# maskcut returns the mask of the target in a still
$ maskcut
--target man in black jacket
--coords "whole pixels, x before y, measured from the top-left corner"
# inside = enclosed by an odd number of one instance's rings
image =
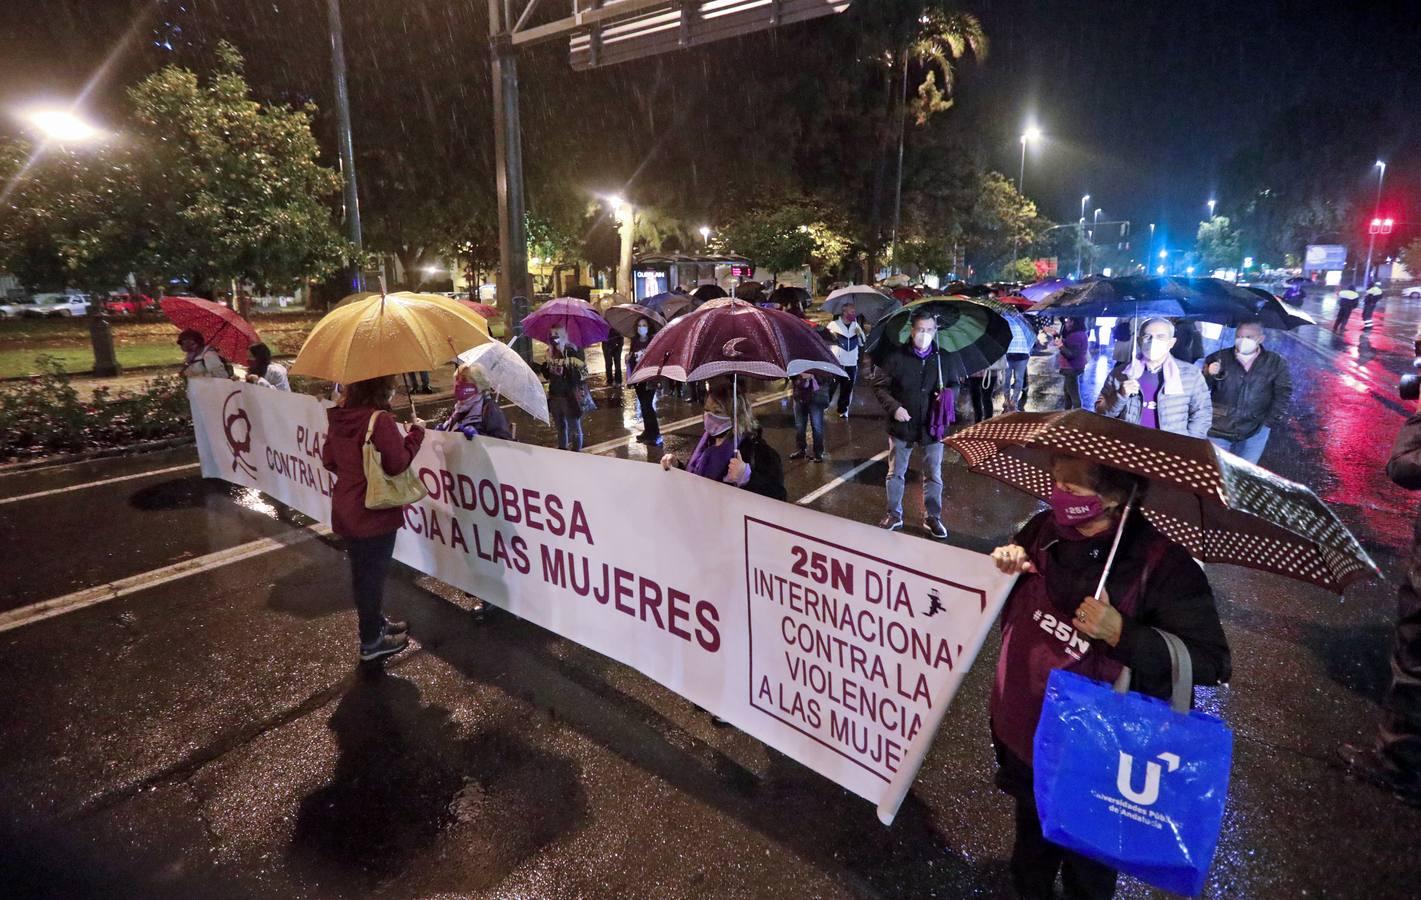
[[[886,487],[888,509],[879,526],[893,532],[903,527],[903,500],[906,474],[914,445],[921,445],[923,453],[923,502],[925,513],[923,527],[936,539],[946,539],[949,533],[941,521],[942,501],[941,465],[943,452],[942,440],[932,438],[928,430],[930,413],[940,391],[954,385],[944,382],[941,352],[936,345],[937,321],[931,313],[920,310],[912,319],[910,344],[892,347],[867,381],[874,394],[887,413],[886,423],[892,449]]]
[[[1248,320],[1238,324],[1234,346],[1215,352],[1206,358],[1204,366],[1205,379],[1213,398],[1213,421],[1208,435],[1216,445],[1257,465],[1273,427],[1281,426],[1285,420],[1292,392],[1290,371],[1283,356],[1263,348],[1265,335],[1261,321]]]
[[[1393,641],[1390,683],[1382,699],[1382,719],[1372,746],[1343,745],[1340,753],[1351,774],[1391,791],[1413,805],[1421,807],[1421,515],[1414,528],[1409,568],[1398,592],[1398,609]],[[1398,435],[1387,468],[1387,475],[1394,483],[1408,490],[1421,490],[1421,412],[1409,418]]]

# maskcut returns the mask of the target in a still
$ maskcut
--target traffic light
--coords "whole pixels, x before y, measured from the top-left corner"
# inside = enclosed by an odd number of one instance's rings
[[[1388,234],[1392,233],[1394,226],[1394,219],[1390,218],[1373,218],[1369,225],[1369,234]]]

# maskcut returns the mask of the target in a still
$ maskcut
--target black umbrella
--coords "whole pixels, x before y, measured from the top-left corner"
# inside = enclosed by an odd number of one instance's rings
[[[1290,330],[1306,325],[1317,325],[1316,320],[1305,311],[1289,304],[1262,288],[1248,287],[1243,288],[1260,298],[1257,315],[1264,327],[1285,330]],[[1226,324],[1237,325],[1237,320]]]
[[[802,306],[811,299],[810,293],[802,287],[784,285],[777,287],[769,294],[767,302],[776,303],[784,307],[795,305]]]
[[[1057,291],[1030,308],[1029,312],[1060,316],[1093,317],[1126,317],[1157,316],[1171,318],[1186,318],[1214,322],[1225,322],[1256,315],[1258,298],[1242,289],[1218,278],[1128,277],[1095,279]]]
[[[714,284],[704,284],[696,288],[691,295],[697,304],[716,299],[727,297],[728,295],[726,291],[718,285]]]

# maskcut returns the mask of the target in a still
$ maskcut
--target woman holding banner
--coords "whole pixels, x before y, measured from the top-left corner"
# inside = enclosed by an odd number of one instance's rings
[[[1231,672],[1230,653],[1207,578],[1185,549],[1164,536],[1140,514],[1128,516],[1103,597],[1094,596],[1125,507],[1142,496],[1147,483],[1124,471],[1073,458],[1059,457],[1053,463],[1054,484],[1049,509],[1032,518],[1011,543],[993,550],[992,558],[1002,572],[1021,575],[1002,612],[1002,645],[991,700],[991,731],[999,766],[995,782],[1016,801],[1016,834],[1010,865],[1014,889],[1023,898],[1053,898],[1058,874],[1063,878],[1065,897],[1112,897],[1118,873],[1109,867],[1055,845],[1043,837],[1033,789],[1032,747],[1051,670],[1060,668],[1111,683],[1126,665],[1133,671],[1132,690],[1165,699],[1171,692],[1171,663],[1167,645],[1155,628],[1177,636],[1190,651],[1195,685],[1227,682]]]
[[[323,466],[336,475],[331,500],[333,533],[345,538],[350,561],[354,602],[358,613],[361,661],[372,661],[398,653],[408,646],[407,623],[387,620],[382,612],[384,582],[391,562],[397,533],[404,523],[404,507],[370,509],[366,507],[367,482],[364,467],[364,447],[367,441],[374,445],[385,473],[394,476],[408,470],[424,439],[423,423],[417,419],[408,434],[401,436],[389,406],[396,386],[393,375],[353,382],[345,386],[343,406],[329,408],[327,439],[321,450]]]
[[[780,456],[764,439],[750,403],[743,391],[734,391],[730,376],[719,376],[711,381],[704,409],[704,432],[687,460],[681,460],[676,454],[668,452],[661,457],[661,465],[664,471],[675,467],[782,501],[787,498]]]

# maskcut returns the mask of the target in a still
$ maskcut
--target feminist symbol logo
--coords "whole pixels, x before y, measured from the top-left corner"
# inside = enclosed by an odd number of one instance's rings
[[[242,393],[240,390],[230,393],[224,402],[222,420],[225,437],[233,457],[232,468],[234,472],[240,470],[246,473],[249,478],[256,480],[256,467],[244,457],[252,450],[252,424],[247,412],[241,405],[240,400],[232,401],[241,397]]]
[[[743,356],[744,352],[738,349],[736,346],[747,338],[743,337],[735,337],[726,341],[722,347],[722,354],[728,358],[733,358]]]

